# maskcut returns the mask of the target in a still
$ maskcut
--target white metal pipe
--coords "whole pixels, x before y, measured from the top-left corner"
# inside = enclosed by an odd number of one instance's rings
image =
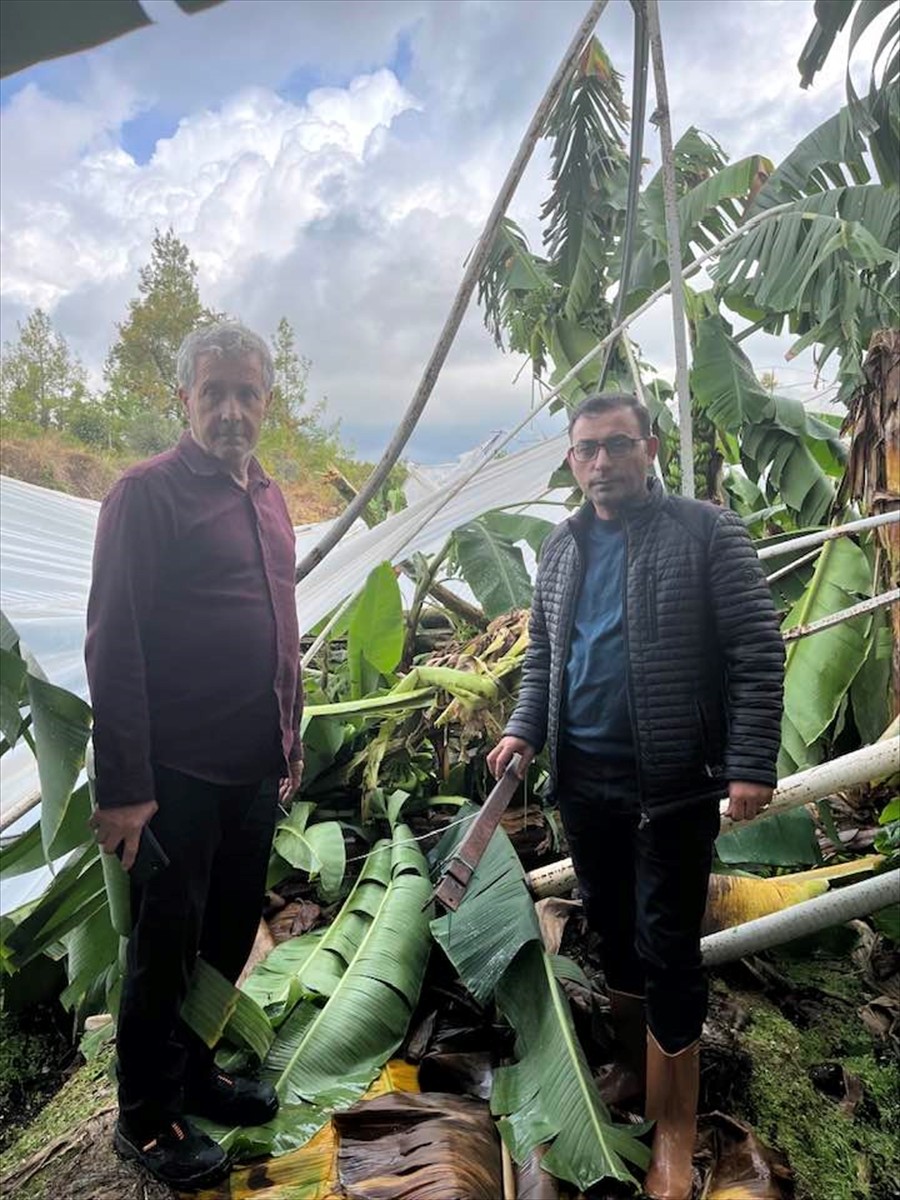
[[[900,521],[900,509],[835,526],[783,542],[761,548],[758,552],[759,560],[765,560],[798,550],[820,545],[833,539],[852,533],[868,530]]]
[[[878,595],[803,626],[796,626],[783,633],[783,641],[790,642],[817,633],[874,610],[900,602],[900,588]]]
[[[900,745],[896,738],[888,738],[830,761],[796,773],[781,780],[774,794],[772,802],[762,815],[767,816],[792,809],[828,796],[838,788],[851,786],[881,778],[900,768]],[[575,884],[575,875],[571,857],[535,870],[526,875],[530,889],[537,898],[562,894]],[[734,826],[734,822],[723,816],[720,831],[725,832]]]
[[[900,868],[864,881],[843,887],[777,912],[701,938],[701,952],[705,966],[715,966],[738,959],[870,914],[900,900]]]
[[[770,584],[793,572],[794,570],[815,560],[821,552],[821,547],[817,546],[812,550],[798,559],[791,563],[778,569],[766,577],[766,582]]]

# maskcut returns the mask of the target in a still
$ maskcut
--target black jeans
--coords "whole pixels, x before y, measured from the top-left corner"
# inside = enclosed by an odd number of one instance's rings
[[[181,1111],[185,1081],[190,1072],[202,1072],[212,1061],[211,1051],[180,1021],[180,1011],[198,953],[230,981],[235,982],[249,955],[262,911],[268,862],[277,813],[278,781],[274,778],[254,785],[228,786],[209,783],[161,766],[153,768],[158,809],[150,824],[171,864],[142,887],[131,881],[132,928],[118,1018],[117,1040],[120,1114],[135,1134],[150,1136]]]
[[[568,746],[560,754],[558,799],[589,927],[599,935],[605,976],[610,989],[646,997],[648,1025],[666,1053],[675,1053],[693,1043],[700,1035],[707,1010],[707,984],[700,957],[700,926],[705,908],[714,842],[719,830],[718,802],[707,800],[676,814],[652,816],[642,827],[634,768],[616,765]]]

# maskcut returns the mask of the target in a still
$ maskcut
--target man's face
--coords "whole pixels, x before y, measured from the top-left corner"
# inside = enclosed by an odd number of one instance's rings
[[[190,390],[180,389],[180,395],[186,409],[193,438],[208,453],[223,462],[232,474],[242,476],[258,441],[268,399],[264,386],[260,357],[254,353],[231,357],[215,353],[202,353],[196,358],[194,383]]]
[[[658,440],[654,437],[643,438],[636,413],[626,406],[601,413],[584,415],[578,418],[572,430],[568,461],[576,480],[584,494],[593,504],[596,512],[602,519],[614,519],[622,507],[639,500],[646,494],[646,477],[658,449]],[[626,452],[611,454],[606,446],[593,448],[597,451],[589,461],[578,461],[572,447],[582,443],[607,443],[612,439],[612,448]],[[640,439],[629,444],[622,438]]]

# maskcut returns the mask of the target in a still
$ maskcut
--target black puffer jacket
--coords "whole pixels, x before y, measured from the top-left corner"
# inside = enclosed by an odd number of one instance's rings
[[[647,501],[622,513],[626,542],[624,625],[627,667],[626,688],[637,753],[642,809],[647,816],[724,794],[728,780],[775,784],[782,708],[784,649],[770,592],[748,534],[739,517],[729,510],[665,494],[657,481],[650,480]],[[505,731],[539,748],[549,741],[552,787],[556,779],[565,671],[572,623],[584,570],[584,534],[593,510],[589,503],[557,527],[545,542],[537,575],[530,625],[530,637],[518,702]]]

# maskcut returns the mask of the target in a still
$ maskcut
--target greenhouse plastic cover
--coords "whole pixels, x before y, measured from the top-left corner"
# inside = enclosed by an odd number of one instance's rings
[[[83,650],[94,535],[100,504],[0,476],[0,607],[17,631],[24,648],[32,654],[50,681],[88,699]],[[439,548],[453,529],[493,508],[531,501],[546,491],[546,479],[565,457],[566,437],[560,436],[480,466],[491,446],[470,452],[457,463],[441,468],[410,468],[409,506],[372,529],[357,523],[297,588],[297,608],[301,629],[307,631],[362,585],[371,569],[383,560],[398,562],[415,551],[428,552]],[[38,791],[36,764],[28,748],[22,743],[0,758],[0,812],[5,813]],[[8,912],[42,892],[49,874],[44,869],[3,882],[0,911]],[[315,546],[331,523],[296,528],[298,560]],[[4,832],[8,835],[29,827],[39,817],[37,807]],[[446,493],[471,471],[477,471],[445,505]]]

